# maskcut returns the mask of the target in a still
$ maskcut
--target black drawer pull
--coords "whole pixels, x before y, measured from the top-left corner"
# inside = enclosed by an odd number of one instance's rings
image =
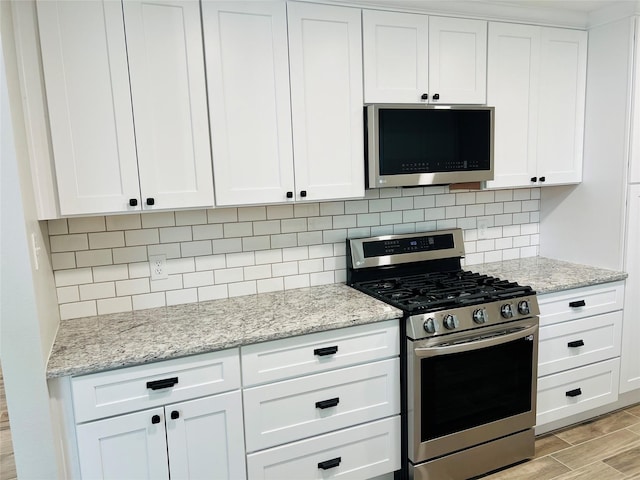
[[[567,346],[571,348],[575,348],[579,347],[584,346],[584,341],[582,340],[578,340],[574,341],[568,342]]]
[[[158,415],[153,415],[152,418],[152,424],[159,424],[161,420],[161,417]]]
[[[318,468],[321,469],[325,470],[333,468],[338,466],[341,462],[341,457],[336,457],[336,458],[322,462],[318,463]]]
[[[324,356],[336,354],[338,350],[338,346],[332,346],[330,347],[326,347],[322,348],[314,349],[314,355],[319,356]]]
[[[323,409],[324,409],[337,406],[339,403],[339,397],[335,397],[337,398],[327,399],[329,400],[320,401],[315,403],[316,408]]]
[[[178,383],[178,377],[171,377],[173,378],[168,378],[155,381],[151,381],[147,382],[146,387],[152,390],[157,390],[171,387]]]
[[[171,412],[170,417],[171,419],[175,420],[179,418],[180,417],[180,413],[177,411],[175,410]]]
[[[571,390],[566,392],[566,396],[569,397],[574,397],[578,396],[582,394],[582,392],[580,388],[576,388],[578,389]]]
[[[569,306],[573,308],[583,307],[587,305],[586,304],[585,300],[580,300],[578,301],[573,301],[569,303]]]

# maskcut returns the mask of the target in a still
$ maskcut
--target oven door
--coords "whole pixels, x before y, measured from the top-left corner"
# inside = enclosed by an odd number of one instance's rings
[[[408,431],[409,457],[414,464],[531,428],[535,425],[535,411],[537,374],[538,318],[533,317],[507,324],[481,328],[472,331],[419,341],[408,341]]]

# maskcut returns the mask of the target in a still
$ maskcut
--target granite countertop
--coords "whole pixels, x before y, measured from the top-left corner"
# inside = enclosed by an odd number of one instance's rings
[[[541,257],[531,257],[469,266],[465,269],[517,282],[522,285],[529,285],[539,294],[544,294],[581,287],[622,280],[628,278],[626,273],[577,264]]]
[[[343,284],[335,284],[197,303],[61,321],[47,368],[47,378],[90,373],[256,343],[264,341],[392,319],[401,317],[401,311]]]

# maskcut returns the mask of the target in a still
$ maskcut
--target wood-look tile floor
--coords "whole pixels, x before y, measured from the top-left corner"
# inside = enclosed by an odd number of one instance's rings
[[[0,365],[0,480],[16,480],[17,476],[10,430],[8,413],[2,372]]]
[[[627,408],[560,430],[536,438],[536,453],[534,459],[482,477],[482,480],[640,480],[640,403]]]

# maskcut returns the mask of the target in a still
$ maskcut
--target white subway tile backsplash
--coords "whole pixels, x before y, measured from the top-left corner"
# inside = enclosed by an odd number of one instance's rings
[[[106,230],[105,217],[101,216],[95,217],[85,217],[71,218],[67,219],[68,225],[68,229],[70,234],[78,233],[99,232]]]
[[[205,240],[218,239],[223,238],[223,228],[222,224],[209,224],[205,225],[195,225],[192,227],[193,241],[201,240]]]
[[[47,224],[48,230],[49,235],[60,235],[69,233],[68,228],[67,219],[57,219],[55,220],[48,220]]]
[[[159,243],[159,232],[157,228],[152,228],[148,229],[134,230],[129,230],[124,232],[125,238],[125,242],[126,246],[134,246],[155,244]]]
[[[152,308],[162,307],[166,305],[166,298],[164,292],[155,292],[157,293],[152,293],[137,295],[132,295],[132,302],[133,310],[138,310]]]
[[[138,279],[127,280],[123,280],[115,282],[116,292],[117,296],[123,296],[143,294],[150,293],[149,278],[136,278]]]
[[[197,289],[198,293],[198,301],[204,301],[213,300],[227,298],[228,294],[227,284],[221,285],[213,285],[204,287],[200,287]]]
[[[50,236],[50,248],[52,253],[65,252],[69,252],[81,250],[87,250],[89,247],[87,234],[71,234],[67,235]]]
[[[178,227],[165,227],[159,229],[161,243],[173,243],[191,241],[192,239],[192,231],[191,227],[187,226],[182,226]]]
[[[488,191],[451,191],[445,186],[431,187],[369,189],[364,199],[315,203],[293,203],[275,205],[78,218],[48,221],[51,255],[62,319],[113,311],[123,311],[287,289],[346,281],[346,250],[345,239],[395,233],[401,234],[459,227],[464,231],[466,254],[465,265],[534,255],[538,253],[540,188]],[[147,255],[166,254],[169,279],[151,282]],[[487,238],[479,241],[477,226],[479,219],[488,223]]]
[[[183,304],[190,303],[194,303],[198,301],[198,292],[197,288],[189,288],[191,289],[175,290],[166,292],[166,300],[167,306]]]
[[[98,314],[100,315],[130,311],[132,310],[132,302],[131,297],[118,297],[114,298],[104,299],[97,300],[97,304]]]
[[[184,257],[190,257],[210,255],[212,254],[212,242],[209,240],[198,240],[200,241],[184,242],[180,244],[181,256]]]
[[[257,280],[257,293],[264,293],[284,290],[284,281],[282,277],[277,277],[275,278],[263,279]]]
[[[167,259],[180,258],[181,254],[180,245],[179,243],[171,243],[169,244],[161,244],[149,245],[147,248],[149,256],[154,255],[159,255],[164,254]]]
[[[254,207],[246,207],[238,208],[238,221],[242,222],[247,221],[255,221],[266,220],[266,207],[262,206],[258,206]]]
[[[130,214],[128,215],[122,215],[106,216],[106,226],[108,231],[119,231],[131,229],[139,229],[142,227],[141,218],[141,214]]]
[[[79,287],[80,299],[81,301],[92,300],[107,298],[111,298],[116,296],[116,292],[114,282],[106,282],[102,283],[96,283],[81,285]]]
[[[206,224],[208,220],[207,217],[207,210],[187,210],[183,211],[175,211],[175,226],[184,226],[199,225]]]
[[[293,205],[289,204],[285,205],[274,205],[266,207],[267,215],[267,219],[271,220],[276,219],[281,219],[292,218],[294,217],[293,210]]]
[[[211,270],[215,270],[219,269],[226,268],[226,254],[220,254],[218,255],[212,255],[208,256],[196,257],[195,260],[196,271]]]
[[[60,305],[60,314],[61,320],[63,320],[97,315],[97,307],[95,301],[87,301],[83,302],[77,302],[64,304]]]
[[[111,265],[105,266],[93,267],[93,282],[102,282],[120,280],[128,278],[128,264],[120,264],[118,265]]]
[[[116,248],[112,249],[113,257],[113,263],[117,264],[139,262],[148,260],[147,253],[147,246],[136,246],[134,247],[130,247]]]
[[[92,283],[93,279],[91,268],[80,268],[76,269],[71,269],[56,271],[54,273],[54,278],[56,286],[59,287]]]
[[[58,270],[76,268],[76,257],[74,252],[66,252],[62,253],[52,253],[51,258],[52,270]]]
[[[153,212],[149,213],[145,213],[141,215],[141,223],[143,228],[149,228],[168,227],[175,226],[175,217],[174,212]]]
[[[77,267],[100,266],[113,264],[112,251],[111,249],[104,249],[100,250],[96,250],[76,251],[76,263]]]
[[[238,222],[238,208],[216,208],[207,210],[208,223],[217,223]]]

